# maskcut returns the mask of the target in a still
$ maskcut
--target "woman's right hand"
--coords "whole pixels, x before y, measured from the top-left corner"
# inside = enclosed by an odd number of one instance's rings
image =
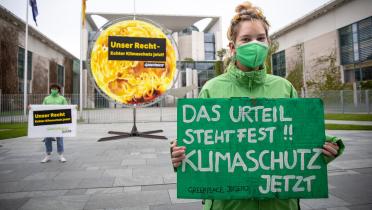
[[[183,147],[178,147],[177,144],[177,140],[174,140],[171,144],[171,155],[172,163],[174,168],[178,168],[182,161],[185,157],[185,151],[186,147],[182,146]]]

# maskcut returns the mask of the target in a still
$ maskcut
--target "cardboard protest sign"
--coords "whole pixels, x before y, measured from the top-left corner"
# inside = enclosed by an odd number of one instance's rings
[[[76,128],[77,116],[76,105],[32,105],[29,113],[28,128],[28,137],[72,137],[76,136]]]
[[[229,99],[178,99],[177,116],[177,137],[179,146],[186,146],[186,157],[177,170],[177,198],[241,199],[254,198],[323,198],[328,197],[327,170],[322,153],[322,146],[325,140],[325,134],[323,105],[321,99],[264,99],[233,98]]]

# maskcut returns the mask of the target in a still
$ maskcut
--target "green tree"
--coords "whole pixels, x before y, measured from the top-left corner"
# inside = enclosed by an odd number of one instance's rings
[[[293,69],[289,69],[286,79],[291,82],[293,86],[294,86],[298,93],[300,93],[304,85],[303,74],[303,44],[299,44],[295,46],[295,47],[297,51],[296,53],[298,56],[295,62]]]
[[[224,66],[223,61],[219,60],[215,62],[214,68],[215,72],[215,76],[216,76],[220,75],[224,73]]]
[[[217,50],[216,54],[220,61],[222,61],[227,52],[228,51],[224,48],[220,48],[222,49]]]
[[[330,54],[322,56],[316,58],[316,63],[315,67],[320,66],[319,70],[320,74],[317,77],[323,78],[319,80],[310,80],[306,83],[310,89],[311,88],[312,88],[317,91],[334,90],[340,90],[344,89],[347,85],[342,83],[341,80],[341,73],[339,68],[336,64],[336,53],[334,49]]]
[[[191,59],[193,58],[187,57],[182,60],[189,62],[193,62],[195,60]]]
[[[291,82],[294,87],[297,91],[299,93],[301,92],[301,88],[304,86],[303,79],[303,64],[299,62],[295,65],[294,69],[291,70],[287,76],[286,79]]]

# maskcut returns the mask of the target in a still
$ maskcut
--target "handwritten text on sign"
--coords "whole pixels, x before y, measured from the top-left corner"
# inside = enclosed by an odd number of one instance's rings
[[[186,147],[186,157],[179,168],[177,174],[178,179],[177,183],[178,197],[183,198],[241,199],[246,198],[268,198],[272,197],[283,198],[319,198],[328,196],[326,167],[322,155],[322,147],[325,138],[324,129],[323,107],[320,99],[260,99],[235,98],[231,99],[182,99],[178,101],[178,138],[178,145]]]

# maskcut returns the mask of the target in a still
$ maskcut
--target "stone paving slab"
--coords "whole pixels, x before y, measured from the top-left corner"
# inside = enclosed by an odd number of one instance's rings
[[[60,210],[64,209],[75,210],[83,209],[86,202],[88,201],[89,197],[88,195],[76,195],[72,196],[68,196],[48,197],[38,197],[29,199],[20,209],[23,210],[35,210],[33,209],[42,210]]]
[[[103,208],[122,208],[129,207],[144,206],[148,206],[162,204],[169,204],[170,202],[169,196],[167,191],[146,191],[142,192],[125,192],[121,193],[103,194],[92,195],[86,204],[84,208],[86,209]]]
[[[103,177],[99,178],[86,178],[82,179],[82,181],[78,184],[77,188],[103,188],[112,187],[115,179],[115,177]]]
[[[185,203],[179,203],[170,205],[166,205],[162,204],[163,205],[157,205],[151,206],[150,210],[200,210],[202,209],[202,205],[201,201],[197,201],[199,202]]]
[[[8,199],[0,199],[0,209],[5,210],[11,210],[18,209],[24,205],[30,198],[12,198]]]
[[[176,199],[176,176],[171,166],[169,151],[169,141],[176,138],[176,122],[164,122],[162,123],[137,123],[138,130],[148,130],[165,129],[164,135],[168,137],[168,140],[160,140],[137,138],[104,142],[96,142],[99,138],[108,136],[107,130],[130,131],[132,124],[128,123],[118,124],[78,124],[78,137],[65,139],[65,157],[69,160],[65,163],[60,163],[56,154],[52,154],[52,161],[45,164],[38,162],[43,158],[44,146],[40,139],[29,139],[25,137],[0,141],[0,205],[0,209],[84,209],[91,210],[96,209],[169,210],[187,210],[202,209],[201,200]],[[330,199],[305,199],[301,201],[302,209],[333,210],[355,209],[357,210],[372,209],[372,132],[364,131],[330,131],[329,134],[341,137],[346,145],[346,152],[328,166]]]

